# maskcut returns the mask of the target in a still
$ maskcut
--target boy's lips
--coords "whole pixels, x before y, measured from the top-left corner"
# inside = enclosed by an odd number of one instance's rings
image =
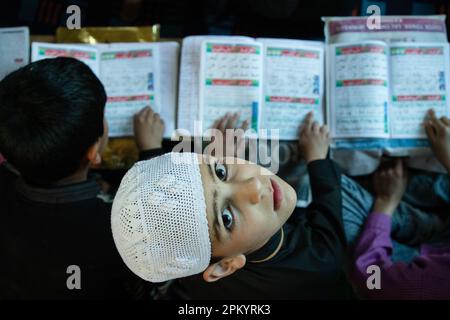
[[[274,210],[276,211],[281,207],[282,199],[283,201],[283,196],[282,191],[279,185],[272,179],[270,179],[273,190],[273,198]]]

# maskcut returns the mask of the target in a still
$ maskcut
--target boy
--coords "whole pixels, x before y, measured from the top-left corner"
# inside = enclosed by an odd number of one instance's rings
[[[102,151],[107,141],[108,129],[104,116],[106,95],[102,84],[85,64],[70,58],[55,58],[32,63],[10,74],[0,82],[0,149],[8,162],[0,165],[0,272],[0,298],[13,299],[85,299],[126,298],[136,279],[124,266],[114,246],[109,224],[111,205],[110,198],[101,191],[95,176],[88,173],[91,165],[100,163]],[[152,148],[153,140],[144,137],[143,142],[138,138],[138,145]],[[153,127],[163,127],[161,120],[156,116],[151,118]]]
[[[340,174],[338,169],[331,160],[326,159],[329,145],[329,135],[327,127],[314,122],[310,113],[303,124],[299,140],[299,145],[308,167],[314,202],[306,209],[295,209],[296,197],[295,191],[281,179],[262,168],[249,162],[237,164],[235,159],[206,156],[188,153],[182,154],[172,153],[136,164],[125,176],[114,201],[111,220],[115,243],[124,261],[133,272],[147,281],[156,282],[169,281],[164,297],[195,299],[327,299],[348,297],[343,272],[347,243],[352,244],[368,213],[365,207],[372,205],[372,198],[364,193],[358,185]],[[406,203],[397,211],[395,227],[406,226],[393,234],[408,244],[427,236],[428,229],[433,227],[420,212],[416,212]],[[342,203],[351,208],[342,211]]]
[[[331,161],[325,159],[328,150],[329,136],[326,127],[319,128],[310,115],[306,121],[301,141],[311,178],[314,201],[307,213],[290,217],[296,205],[296,192],[281,179],[253,163],[235,164],[217,158],[188,153],[169,154],[136,164],[125,176],[114,201],[112,213],[112,229],[116,245],[126,264],[138,275],[148,281],[159,282],[180,278],[176,285],[178,297],[199,298],[234,299],[257,298],[336,298],[343,282],[341,270],[346,244],[341,212],[340,173]]]

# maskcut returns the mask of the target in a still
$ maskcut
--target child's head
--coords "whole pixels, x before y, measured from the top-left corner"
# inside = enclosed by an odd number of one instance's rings
[[[170,153],[154,159],[137,163],[125,176],[114,201],[112,213],[112,229],[116,245],[122,257],[131,270],[144,279],[154,282],[159,282],[203,272],[203,276],[206,281],[214,281],[227,276],[244,266],[246,262],[246,255],[262,247],[282,226],[294,210],[296,203],[296,194],[293,188],[281,179],[267,170],[251,162],[237,163],[236,159],[230,158],[220,159],[189,153]]]
[[[105,88],[86,64],[71,58],[54,58],[32,63],[6,76],[0,83],[0,150],[8,160],[22,175],[29,182],[41,185],[53,184],[100,160],[100,154],[106,142],[107,132],[106,121],[104,124],[104,110],[106,99]]]

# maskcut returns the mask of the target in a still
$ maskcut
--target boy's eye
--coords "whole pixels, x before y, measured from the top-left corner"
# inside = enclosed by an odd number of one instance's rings
[[[222,213],[222,219],[224,227],[228,230],[231,230],[233,223],[233,214],[227,209],[225,209]]]
[[[222,181],[226,181],[227,177],[227,171],[226,166],[220,163],[216,163],[215,168],[215,172],[217,177]]]

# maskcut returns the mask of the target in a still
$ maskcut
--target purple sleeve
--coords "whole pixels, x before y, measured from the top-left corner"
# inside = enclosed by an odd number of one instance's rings
[[[378,299],[411,299],[420,297],[421,288],[419,287],[422,281],[419,281],[420,273],[414,264],[407,264],[400,262],[394,264],[391,259],[392,249],[392,243],[390,238],[391,224],[391,218],[385,214],[381,213],[373,213],[369,215],[363,231],[354,251],[354,261],[353,268],[351,272],[351,279],[360,294],[364,297]],[[374,274],[374,271],[368,271],[368,267],[373,265],[379,266],[380,272],[380,279],[381,289],[369,289],[367,284],[369,277]]]

